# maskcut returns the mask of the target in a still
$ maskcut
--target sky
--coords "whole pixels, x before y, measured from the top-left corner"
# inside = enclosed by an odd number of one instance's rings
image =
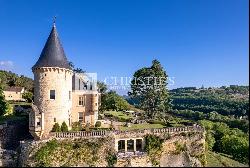
[[[0,69],[10,70],[18,74],[22,74],[34,78],[31,68],[37,61],[52,27],[53,17],[57,15],[56,26],[63,46],[68,59],[78,67],[88,72],[97,73],[98,79],[102,81],[106,78],[115,77],[132,77],[135,71],[146,66],[150,66],[153,59],[158,59],[173,82],[168,88],[188,87],[193,86],[218,87],[224,85],[249,85],[249,0],[243,0],[90,0],[74,0],[70,1],[56,0],[23,0],[0,0]],[[126,94],[126,90],[120,89],[119,94]]]

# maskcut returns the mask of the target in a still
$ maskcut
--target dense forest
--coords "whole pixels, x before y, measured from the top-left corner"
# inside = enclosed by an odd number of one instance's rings
[[[173,109],[182,110],[186,110],[201,111],[205,113],[209,113],[210,112],[215,111],[222,115],[228,115],[238,117],[249,116],[249,98],[248,100],[249,92],[249,86],[237,86],[233,85],[229,87],[211,88],[203,88],[199,89],[193,88],[180,88],[171,90],[170,93],[172,97],[172,101]]]
[[[207,132],[206,137],[206,144],[207,150],[223,153],[227,154],[231,156],[235,159],[243,163],[248,163],[249,147],[249,119],[248,121],[249,113],[249,86],[242,86],[232,85],[228,87],[223,86],[219,88],[202,88],[204,87],[198,89],[194,87],[181,88],[170,90],[172,109],[169,113],[176,117],[178,117],[197,122],[201,125],[205,127]]]

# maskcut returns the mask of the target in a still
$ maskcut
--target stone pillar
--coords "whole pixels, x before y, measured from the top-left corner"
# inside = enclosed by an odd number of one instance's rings
[[[118,141],[120,140],[115,140],[115,149],[117,153],[118,151]]]
[[[136,150],[136,139],[134,139],[134,153]]]
[[[142,142],[142,151],[144,151],[145,143],[145,139],[143,137]]]
[[[127,151],[127,140],[125,140],[125,154]]]

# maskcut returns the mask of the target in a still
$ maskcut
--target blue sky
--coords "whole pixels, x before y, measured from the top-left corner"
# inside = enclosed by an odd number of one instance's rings
[[[89,72],[97,72],[100,80],[108,76],[123,76],[131,77],[136,70],[145,66],[150,66],[152,60],[157,59],[161,62],[170,77],[174,78],[175,84],[169,88],[192,86],[201,87],[202,83],[205,87],[235,84],[248,85],[249,81],[249,20],[249,4],[248,0],[123,0],[110,0],[88,1],[84,0],[74,1],[42,1],[0,0],[0,69],[7,69],[33,78],[31,68],[38,58],[51,29],[53,16],[57,14],[57,28],[68,59],[77,66]]]

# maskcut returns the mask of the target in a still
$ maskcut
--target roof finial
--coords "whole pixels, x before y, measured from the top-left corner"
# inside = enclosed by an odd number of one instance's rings
[[[55,27],[56,17],[55,15],[53,18],[53,27]]]

